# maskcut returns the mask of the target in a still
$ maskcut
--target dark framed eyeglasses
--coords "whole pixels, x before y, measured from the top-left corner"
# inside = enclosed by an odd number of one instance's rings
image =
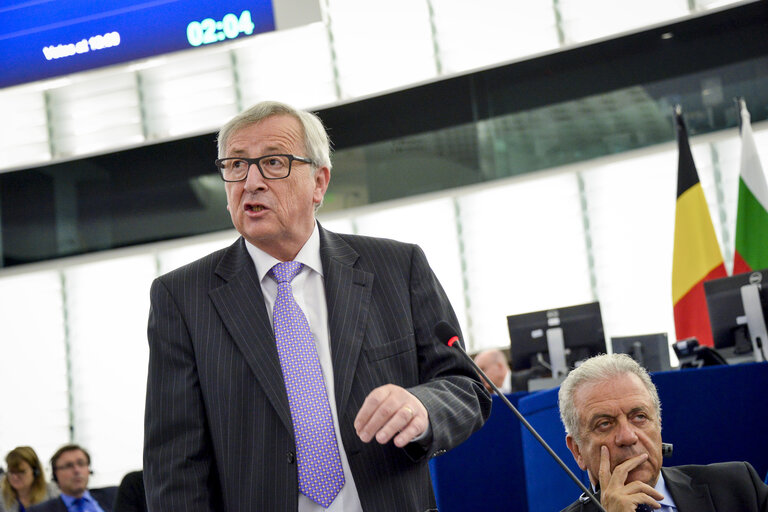
[[[87,468],[89,465],[88,461],[83,459],[69,462],[65,464],[59,465],[53,468],[57,471],[61,471],[65,470],[70,471],[76,467],[81,468]]]
[[[290,154],[271,154],[255,158],[233,157],[222,158],[215,160],[215,164],[219,172],[222,179],[226,182],[235,182],[244,181],[247,177],[251,166],[255,164],[263,178],[271,180],[287,178],[291,171],[293,162],[296,161],[315,165],[311,159]]]

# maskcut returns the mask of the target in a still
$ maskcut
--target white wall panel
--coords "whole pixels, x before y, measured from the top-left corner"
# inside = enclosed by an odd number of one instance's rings
[[[234,48],[235,61],[242,106],[244,109],[262,100],[271,100],[282,101],[304,109],[333,102],[337,100],[331,51],[327,29],[323,23],[314,23],[300,28],[263,34],[247,44]]]
[[[593,301],[590,282],[590,274],[577,177],[571,173],[500,185],[459,197],[460,218],[466,263],[465,275],[469,298],[468,316],[471,322],[472,350],[509,345],[506,316]]]
[[[144,141],[138,91],[133,74],[110,69],[106,71],[101,71],[84,74],[66,85],[54,88],[47,92],[48,96],[53,149],[56,157],[66,157],[90,153],[102,150],[134,145]]]
[[[3,412],[0,416],[0,455],[4,458],[8,451],[20,445],[31,445],[43,462],[60,446],[69,441],[69,416],[64,313],[59,272],[53,271],[36,271],[29,273],[0,278],[0,385],[3,390]]]
[[[362,2],[358,0],[329,0],[327,13],[330,18],[330,27],[333,37],[339,83],[343,100],[396,88],[435,77],[437,72],[433,41],[429,18],[428,6],[425,0],[391,0],[387,2]]]
[[[672,312],[671,280],[677,179],[677,150],[668,150],[655,154],[622,160],[583,172],[597,285],[606,337],[666,332],[674,339],[674,328]]]
[[[156,65],[150,65],[138,71],[145,112],[145,119],[149,137],[153,139],[200,132],[208,130],[215,131],[238,112],[235,84],[230,52],[212,48],[196,52],[185,52],[170,58],[158,59]]]
[[[551,2],[539,1],[535,2],[502,0],[476,0],[470,3],[463,0],[431,0],[434,16],[434,23],[440,60],[443,73],[454,73],[519,58],[554,49],[559,46],[554,6]]]
[[[688,0],[646,0],[642,2],[633,2],[609,0],[558,0],[558,7],[561,14],[563,31],[566,44],[578,43],[641,28],[649,25],[691,14],[688,5]]]
[[[0,91],[0,110],[7,121],[0,123],[0,172],[5,168],[21,164],[43,162],[51,158],[49,147],[45,98],[43,92],[33,87],[14,87]]]
[[[74,439],[89,449],[92,457],[92,486],[117,484],[127,470],[142,468],[144,407],[148,358],[148,346],[146,332],[149,307],[149,286],[155,274],[155,259],[150,255],[139,255],[77,265],[65,270],[65,276],[74,405]]]

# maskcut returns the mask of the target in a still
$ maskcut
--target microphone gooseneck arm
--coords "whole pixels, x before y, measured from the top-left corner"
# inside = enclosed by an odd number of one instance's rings
[[[454,329],[448,323],[440,321],[435,327],[434,330],[435,335],[446,343],[449,347],[458,349],[470,363],[472,366],[493,389],[496,394],[517,417],[519,420],[584,493],[602,512],[606,512],[594,495],[579,479],[552,449],[518,410],[506,397],[466,352],[459,341],[459,338]]]

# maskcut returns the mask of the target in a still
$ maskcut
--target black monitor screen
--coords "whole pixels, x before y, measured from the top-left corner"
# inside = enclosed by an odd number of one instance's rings
[[[736,354],[752,352],[752,348],[747,326],[737,324],[737,318],[745,315],[741,293],[741,287],[751,283],[761,283],[760,300],[764,317],[768,309],[768,269],[703,282],[707,303],[715,349],[734,347]]]
[[[508,316],[507,320],[511,343],[510,348],[510,358],[514,372],[538,366],[539,353],[548,364],[547,329],[561,327],[566,354],[566,362],[569,368],[573,368],[579,361],[606,351],[605,339],[599,302]]]
[[[611,338],[612,349],[613,353],[623,353],[629,355],[650,372],[666,371],[671,369],[668,338],[666,333],[653,333],[655,334],[615,337]]]

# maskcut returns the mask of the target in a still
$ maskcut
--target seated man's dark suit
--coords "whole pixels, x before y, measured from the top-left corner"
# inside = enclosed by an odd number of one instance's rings
[[[111,486],[102,488],[88,489],[89,492],[105,512],[112,512],[117,490],[117,486]],[[55,498],[29,508],[29,512],[68,512],[65,504],[61,497]]]
[[[692,465],[661,468],[666,486],[680,512],[768,512],[768,486],[762,481],[753,467],[746,462],[729,462],[706,465]],[[598,508],[590,501],[578,500],[562,512],[597,512]]]
[[[144,475],[150,511],[203,512],[296,511],[298,496],[296,450],[288,401],[272,329],[254,264],[242,238],[231,246],[159,278],[152,285],[149,327],[150,357],[145,426]],[[490,412],[490,398],[467,361],[431,333],[440,320],[459,325],[448,300],[419,247],[390,240],[331,233],[320,227],[320,247],[340,433],[364,511],[420,512],[436,507],[427,460],[459,444],[481,426]],[[391,383],[407,389],[420,400],[428,411],[431,431],[426,447],[413,442],[403,450],[390,444],[362,443],[352,424],[367,395],[377,387]]]

